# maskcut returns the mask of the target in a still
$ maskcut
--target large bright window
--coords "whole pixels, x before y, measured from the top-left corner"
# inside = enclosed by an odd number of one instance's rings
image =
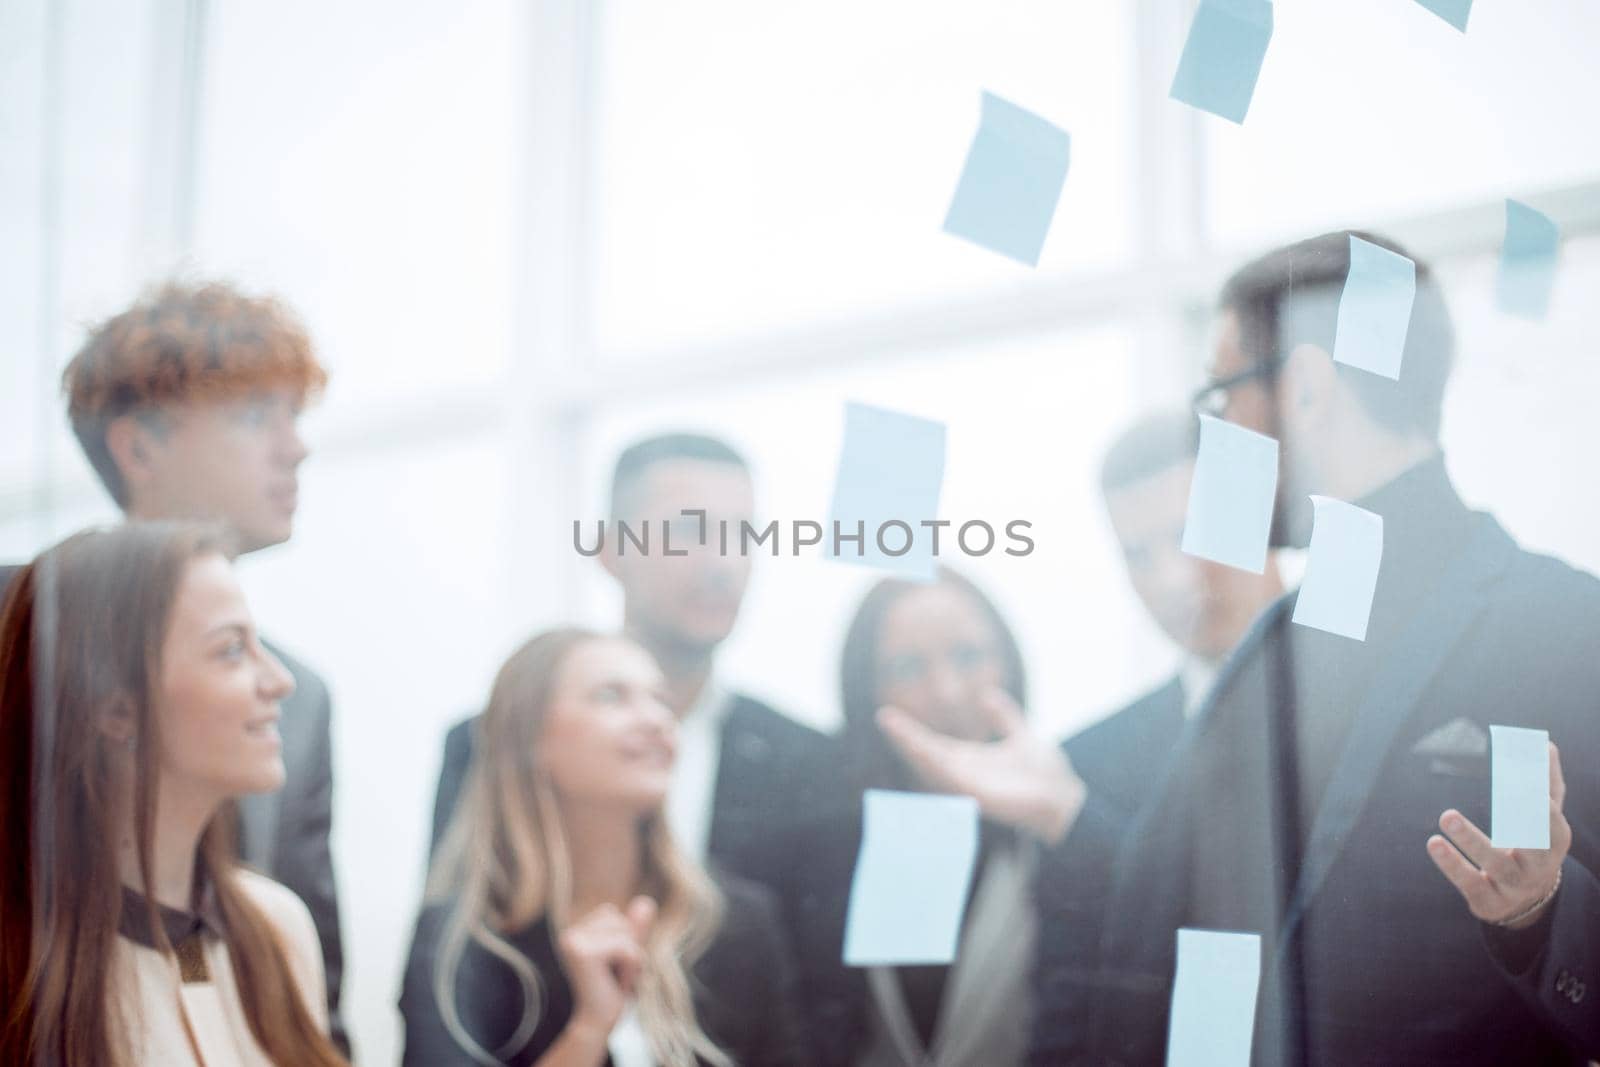
[[[1374,225],[1482,200],[1521,195],[1588,179],[1600,169],[1600,134],[1580,117],[1589,101],[1600,99],[1600,72],[1579,42],[1600,38],[1600,9],[1585,3],[1474,4],[1468,33],[1462,34],[1411,0],[1341,0],[1337,3],[1276,3],[1274,32],[1247,121],[1242,127],[1205,117],[1212,162],[1207,180],[1215,233],[1230,246],[1245,246],[1345,225]]]
[[[790,8],[719,0],[667,5],[622,0],[601,5],[596,95],[592,330],[603,351],[767,329],[1017,280],[1016,266],[939,231],[977,123],[981,90],[990,90],[1064,127],[1072,136],[1069,176],[1041,270],[1100,268],[1127,260],[1134,230],[1131,7],[1015,0],[979,5],[908,0],[865,4],[836,0]]]

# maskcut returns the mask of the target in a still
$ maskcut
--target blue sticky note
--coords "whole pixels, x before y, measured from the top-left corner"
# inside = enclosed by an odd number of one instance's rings
[[[1291,621],[1348,638],[1364,641],[1382,557],[1383,543],[1383,521],[1382,516],[1337,499],[1312,495],[1314,515],[1306,569]]]
[[[1502,311],[1524,318],[1539,319],[1546,315],[1554,282],[1560,235],[1555,223],[1545,214],[1509,198],[1506,202],[1506,226],[1497,282],[1497,302]]]
[[[1195,14],[1170,91],[1170,97],[1239,124],[1245,119],[1273,29],[1273,9],[1269,0],[1202,0]]]
[[[1408,258],[1353,235],[1349,236],[1350,266],[1338,308],[1333,357],[1338,362],[1398,380],[1416,291],[1415,264]]]
[[[1261,574],[1264,569],[1276,493],[1278,470],[1278,441],[1211,416],[1200,415],[1200,442],[1191,486],[1181,551],[1243,570]]]
[[[983,92],[980,123],[943,226],[945,231],[1028,265],[1036,266],[1058,202],[1068,168],[1070,139],[1065,131],[1000,97]]]
[[[843,959],[849,966],[949,964],[955,957],[978,847],[978,806],[971,797],[867,789],[864,795],[863,833],[848,902]]]
[[[1548,731],[1491,724],[1491,843],[1497,848],[1549,849],[1550,845],[1550,768]]]
[[[1261,963],[1261,940],[1259,934],[1186,929],[1177,930],[1177,962],[1170,1016],[1166,1067],[1249,1067]]]
[[[1416,0],[1419,4],[1459,30],[1465,33],[1472,5],[1472,0]]]
[[[837,523],[841,534],[836,554],[832,526],[823,533],[823,552],[840,561],[887,570],[907,578],[926,581],[933,578],[936,564],[932,549],[934,530],[920,524],[937,519],[945,463],[946,427],[940,422],[854,402],[846,404],[844,437],[832,501],[831,522]]]

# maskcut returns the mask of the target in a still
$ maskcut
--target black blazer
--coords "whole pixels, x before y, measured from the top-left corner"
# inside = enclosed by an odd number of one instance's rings
[[[1066,837],[1056,846],[1042,851],[1034,885],[1039,926],[1034,965],[1036,1000],[1029,1061],[1039,1067],[1071,1061],[1086,1049],[1099,939],[1116,851],[1139,809],[1151,798],[1179,742],[1184,725],[1185,692],[1180,677],[1176,677],[1066,741],[1062,747],[1088,790],[1084,806]]]
[[[273,793],[247,796],[239,799],[241,859],[295,892],[310,910],[322,948],[333,1040],[348,1055],[351,1047],[339,1009],[342,975],[342,939],[330,844],[332,799],[331,702],[326,685],[316,672],[270,643],[266,647],[285,664],[294,678],[295,690],[282,704],[280,728],[287,777],[283,788]],[[10,581],[20,568],[0,567],[0,604]]]
[[[807,1062],[796,1012],[790,965],[771,896],[749,882],[719,879],[727,903],[723,922],[710,946],[692,969],[691,986],[696,1016],[707,1036],[742,1067],[797,1067]],[[478,1061],[459,1045],[444,1024],[434,992],[434,964],[449,905],[437,904],[425,908],[418,923],[406,969],[399,1005],[405,1028],[402,1067],[478,1067]],[[454,986],[462,1025],[484,1049],[495,1051],[512,1035],[523,1015],[523,996],[516,975],[505,962],[474,942],[466,947]],[[513,1067],[531,1065],[554,1043],[572,1015],[573,1001],[547,921],[542,920],[509,939],[534,966],[540,979],[539,1016],[528,1044],[498,1062]]]
[[[786,829],[796,825],[830,796],[826,737],[749,696],[735,693],[723,725],[707,853],[717,867],[781,891],[776,870],[784,857]],[[473,751],[476,716],[453,725],[446,738],[434,809],[430,856],[453,815]]]
[[[1454,888],[1437,872],[1423,847],[1441,812],[1453,806],[1487,828],[1489,800],[1487,728],[1490,723],[1546,728],[1562,748],[1569,787],[1567,812],[1580,838],[1593,841],[1600,804],[1600,752],[1594,714],[1600,688],[1600,582],[1554,560],[1522,551],[1490,516],[1467,512],[1456,499],[1462,533],[1439,551],[1439,580],[1404,604],[1374,605],[1374,620],[1393,609],[1393,636],[1363,646],[1371,670],[1357,687],[1338,674],[1309,679],[1354,715],[1320,801],[1305,817],[1304,859],[1278,897],[1279,865],[1261,839],[1278,795],[1265,740],[1281,710],[1259,682],[1289,628],[1292,593],[1266,612],[1227,663],[1206,703],[1185,730],[1178,759],[1121,848],[1101,945],[1092,1062],[1154,1065],[1163,1059],[1178,927],[1249,928],[1265,899],[1277,917],[1266,923],[1255,1062],[1288,1062],[1275,1035],[1294,1032],[1295,971],[1305,976],[1301,1033],[1307,1064],[1520,1065],[1582,1063],[1568,1032],[1512,985],[1484,949],[1481,932]],[[1385,515],[1385,566],[1407,523],[1404,500]],[[1232,885],[1201,914],[1198,887],[1222,878]],[[1428,739],[1453,734],[1483,741],[1441,755]],[[1218,899],[1237,906],[1237,915],[1220,914]]]

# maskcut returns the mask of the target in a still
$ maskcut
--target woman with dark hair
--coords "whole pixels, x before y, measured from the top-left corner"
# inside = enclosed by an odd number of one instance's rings
[[[406,1066],[535,1065],[539,1067],[792,1065],[804,1062],[790,966],[771,899],[758,889],[732,879],[715,881],[676,845],[663,815],[676,753],[676,722],[664,695],[665,680],[651,655],[630,640],[563,628],[536,637],[511,656],[498,674],[473,747],[476,755],[435,860],[401,992]]]
[[[0,613],[0,1009],[0,1062],[75,1067],[137,1067],[148,1064],[214,1067],[331,1067],[345,1062],[328,1039],[321,956],[310,914],[290,890],[238,866],[233,845],[234,798],[278,788],[285,777],[277,728],[279,701],[293,689],[289,674],[259,643],[222,535],[202,526],[137,522],[117,529],[81,533],[42,555],[14,577]]]
[[[970,581],[944,568],[930,585],[887,578],[868,591],[848,630],[840,664],[844,724],[838,741],[853,803],[846,813],[818,816],[792,868],[801,914],[802,979],[823,1064],[874,1067],[974,1064],[996,1067],[1022,1062],[1030,1016],[1028,969],[1035,930],[1030,884],[1035,852],[1029,812],[985,812],[978,857],[956,961],[948,966],[843,967],[841,953],[850,883],[861,839],[861,795],[867,788],[942,791],[903,759],[884,729],[901,716],[942,737],[982,742],[1019,727],[1026,694],[1025,670],[1016,640],[994,604]]]

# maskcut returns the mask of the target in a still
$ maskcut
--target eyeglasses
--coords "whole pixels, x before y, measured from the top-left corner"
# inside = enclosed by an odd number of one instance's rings
[[[1218,380],[1206,384],[1196,391],[1191,398],[1191,407],[1197,413],[1220,418],[1226,410],[1231,391],[1243,384],[1256,379],[1268,379],[1275,375],[1281,363],[1282,359],[1270,359],[1253,363],[1250,367]]]

